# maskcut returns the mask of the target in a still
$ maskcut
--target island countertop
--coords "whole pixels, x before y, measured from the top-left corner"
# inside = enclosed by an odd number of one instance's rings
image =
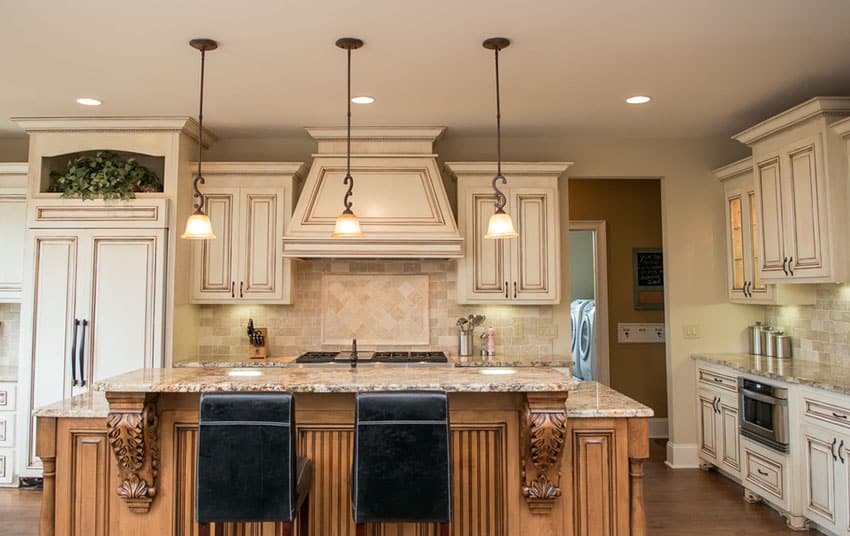
[[[346,393],[388,391],[502,392],[562,392],[575,390],[577,383],[568,371],[545,367],[503,368],[485,368],[481,367],[457,368],[450,364],[433,366],[385,366],[374,364],[353,369],[346,366],[273,367],[265,368],[171,368],[138,370],[97,382],[93,386],[94,390],[108,392],[145,392],[156,393],[179,392],[215,392],[270,391],[300,393]]]
[[[453,354],[448,354],[448,365],[458,367],[530,367],[571,368],[573,363],[570,358],[559,355],[521,354],[501,354],[490,357],[472,356],[463,358]],[[187,361],[174,361],[174,368],[272,368],[299,367],[304,365],[295,362],[297,355],[253,359],[242,356],[217,357],[207,360],[192,359]],[[372,350],[360,351],[360,363],[368,363]],[[346,356],[347,350],[341,350],[342,358]],[[335,366],[345,366],[340,363]]]

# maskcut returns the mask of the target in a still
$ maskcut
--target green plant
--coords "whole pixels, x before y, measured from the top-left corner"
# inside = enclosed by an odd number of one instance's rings
[[[162,181],[155,173],[137,162],[134,158],[126,159],[114,153],[106,151],[100,151],[93,154],[82,155],[69,161],[64,172],[51,172],[51,191],[61,193],[63,197],[76,197],[85,200],[97,198],[129,200],[135,198],[136,192],[162,192]]]

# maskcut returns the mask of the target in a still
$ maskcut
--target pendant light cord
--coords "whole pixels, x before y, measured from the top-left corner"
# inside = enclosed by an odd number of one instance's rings
[[[497,173],[492,181],[492,185],[496,198],[494,205],[498,212],[503,210],[507,200],[505,194],[497,187],[497,181],[507,185],[507,179],[502,175],[501,160],[501,117],[500,94],[499,48],[498,46],[494,49],[495,55],[496,95],[497,118]]]
[[[201,48],[200,92],[198,121],[199,123],[198,148],[198,159],[197,174],[193,183],[194,195],[198,200],[195,204],[195,214],[203,213],[205,199],[198,187],[199,184],[205,184],[205,180],[202,174],[203,140],[203,116],[205,65],[205,50]]]
[[[346,175],[344,179],[344,184],[348,185],[348,189],[344,197],[344,205],[346,213],[351,213],[352,202],[348,199],[353,195],[353,188],[354,180],[350,173],[351,149],[351,59],[352,52],[350,47],[347,50],[347,148]]]

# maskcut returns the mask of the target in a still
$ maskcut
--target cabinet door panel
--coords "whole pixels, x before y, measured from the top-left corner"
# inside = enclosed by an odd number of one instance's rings
[[[761,224],[760,239],[761,264],[760,269],[763,277],[784,277],[785,254],[782,180],[780,170],[779,158],[775,156],[756,164],[756,185],[760,219]]]
[[[707,394],[699,394],[698,399],[699,423],[699,435],[700,453],[716,462],[717,458],[717,425],[716,412],[714,406],[715,397],[711,397]]]
[[[729,251],[729,285],[730,299],[745,299],[744,285],[747,280],[745,255],[744,210],[743,197],[741,192],[735,192],[727,197],[727,216]]]
[[[512,284],[516,286],[516,292],[511,288],[512,298],[521,301],[557,301],[557,286],[556,282],[558,261],[557,256],[557,226],[554,194],[551,190],[526,188],[511,189],[511,202],[510,207],[519,237],[512,243],[512,259],[513,279]]]
[[[818,146],[812,139],[811,143],[795,148],[788,152],[788,163],[789,183],[791,187],[792,217],[792,247],[788,254],[793,257],[792,268],[796,275],[826,275],[823,255],[824,249],[822,230],[826,222],[822,219],[821,206],[824,200],[820,199],[823,190],[821,174],[818,168]],[[804,273],[796,274],[799,271]]]
[[[826,431],[814,428],[807,428],[804,432],[804,455],[806,498],[806,505],[807,515],[810,515],[820,523],[833,527],[837,523],[836,500],[836,465],[833,448],[834,436]]]
[[[466,297],[470,302],[483,301],[503,302],[507,299],[506,286],[509,277],[506,270],[505,240],[489,240],[484,238],[490,218],[494,210],[492,191],[472,192],[467,204],[467,232],[465,238],[467,245],[466,257],[462,262],[471,263],[471,269],[466,269]]]
[[[738,419],[739,414],[738,409],[723,402],[718,405],[720,409],[720,424],[719,428],[720,436],[718,439],[720,450],[718,460],[727,470],[737,473],[740,471],[740,439],[738,427],[739,426]]]
[[[233,299],[237,277],[236,273],[235,226],[238,216],[238,189],[218,189],[206,194],[205,208],[209,216],[216,239],[200,241],[196,246],[193,292],[193,301],[228,301]]]
[[[240,213],[240,224],[239,263],[240,267],[237,298],[248,300],[281,298],[279,271],[281,267],[282,253],[280,249],[282,233],[283,191],[253,189],[241,194]]]
[[[34,287],[32,343],[32,360],[33,366],[30,398],[26,407],[26,411],[55,402],[72,395],[72,371],[71,366],[74,322],[77,297],[77,270],[80,241],[79,236],[66,232],[57,233],[40,232],[34,238]],[[30,423],[27,467],[39,467],[40,462],[35,455],[35,418]]]
[[[163,276],[165,263],[164,231],[147,230],[143,231],[117,230],[99,232],[92,238],[91,281],[91,298],[88,337],[88,364],[86,375],[89,381],[96,381],[136,369],[161,366],[162,357],[163,305]]]
[[[3,254],[0,258],[0,302],[9,301],[20,301],[22,292],[24,243],[26,229],[26,201],[24,197],[5,197],[0,194],[0,234],[3,238]]]

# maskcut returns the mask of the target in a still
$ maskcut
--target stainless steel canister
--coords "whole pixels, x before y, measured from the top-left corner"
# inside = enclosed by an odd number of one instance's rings
[[[763,351],[762,332],[764,328],[761,322],[756,322],[754,325],[749,327],[749,339],[750,353],[756,355],[763,355]]]
[[[780,334],[775,337],[776,341],[776,357],[785,359],[792,357],[792,338],[788,335],[784,334]]]
[[[774,330],[771,328],[763,330],[764,345],[763,347],[764,351],[764,355],[771,357],[777,357],[777,336],[783,334],[783,332]]]
[[[459,343],[458,354],[461,357],[467,357],[472,356],[473,350],[473,330],[468,330],[460,329],[458,335],[458,345]]]

